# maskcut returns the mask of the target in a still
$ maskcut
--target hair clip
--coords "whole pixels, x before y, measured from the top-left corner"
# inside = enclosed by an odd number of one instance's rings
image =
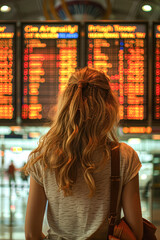
[[[82,79],[81,78],[78,82],[78,88],[86,88],[88,86],[88,82],[87,82]]]

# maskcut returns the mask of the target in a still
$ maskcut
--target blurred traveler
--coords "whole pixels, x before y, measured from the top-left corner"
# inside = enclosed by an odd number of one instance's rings
[[[14,182],[15,184],[16,181],[15,176],[16,168],[13,162],[13,160],[11,160],[11,162],[7,170],[7,173],[9,177],[9,184],[11,188],[11,183]]]
[[[59,97],[55,115],[50,130],[40,139],[38,147],[32,152],[26,165],[23,169],[26,174],[30,174],[30,189],[27,207],[25,223],[25,230],[26,240],[33,239],[43,239],[42,227],[45,209],[47,200],[48,200],[48,223],[50,228],[46,237],[51,240],[60,239],[76,240],[95,239],[106,239],[108,232],[108,221],[103,225],[104,220],[108,218],[110,207],[110,190],[111,158],[110,159],[111,141],[120,146],[121,166],[120,194],[118,204],[117,221],[120,217],[121,207],[123,208],[125,219],[134,232],[137,240],[142,239],[143,228],[139,193],[138,172],[141,166],[137,153],[131,147],[124,143],[119,143],[115,132],[119,119],[119,105],[113,92],[111,89],[108,77],[102,72],[87,67],[72,74],[64,91]]]

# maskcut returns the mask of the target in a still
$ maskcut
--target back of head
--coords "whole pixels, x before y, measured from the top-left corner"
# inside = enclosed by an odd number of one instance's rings
[[[87,138],[94,140],[94,145],[101,142],[102,139],[102,143],[105,137],[110,135],[110,131],[112,131],[114,126],[118,123],[119,115],[118,109],[119,105],[115,96],[112,91],[110,86],[109,79],[104,73],[97,70],[86,67],[75,72],[69,79],[68,84],[59,101],[56,118],[57,123],[63,124],[65,127],[65,131],[70,130],[69,132],[76,131],[78,136],[82,134],[81,142],[87,143]]]
[[[55,169],[55,171],[59,188],[63,190],[66,196],[72,194],[72,185],[75,183],[76,179],[77,164],[81,164],[81,166],[84,171],[84,178],[89,187],[91,196],[95,191],[95,183],[92,174],[96,167],[92,160],[92,157],[95,150],[103,146],[105,150],[105,155],[103,160],[109,157],[108,141],[112,140],[117,141],[114,131],[114,127],[118,122],[118,103],[112,91],[109,82],[109,78],[104,73],[97,70],[86,67],[86,68],[81,69],[72,74],[64,91],[59,98],[56,113],[50,130],[43,138],[36,151],[43,151],[41,157],[46,165],[51,169]],[[103,165],[103,161],[99,161],[99,165]]]

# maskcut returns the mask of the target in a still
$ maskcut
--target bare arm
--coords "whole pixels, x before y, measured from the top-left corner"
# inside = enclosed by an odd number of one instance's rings
[[[122,194],[122,203],[124,214],[124,216],[127,222],[135,234],[137,240],[142,240],[143,230],[143,226],[141,209],[139,191],[139,182],[138,173],[132,180],[125,185]]]
[[[47,201],[45,193],[43,187],[36,182],[31,176],[30,179],[30,188],[27,206],[25,222],[25,234],[26,240],[41,240],[44,238],[44,234],[42,233],[42,229],[44,214],[45,213],[46,201]]]

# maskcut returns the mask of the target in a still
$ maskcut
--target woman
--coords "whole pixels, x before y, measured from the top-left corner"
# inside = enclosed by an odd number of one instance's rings
[[[115,132],[119,117],[119,105],[110,87],[109,80],[105,74],[99,71],[87,67],[77,71],[70,77],[66,88],[59,98],[56,113],[51,127],[48,133],[41,138],[38,147],[30,154],[30,158],[24,169],[26,173],[30,174],[30,189],[27,208],[25,224],[25,230],[26,240],[38,240],[43,239],[42,228],[43,219],[47,200],[48,204],[47,216],[49,225],[48,238],[52,240],[60,239],[79,240],[87,239],[92,235],[91,239],[106,239],[108,228],[108,221],[103,224],[109,213],[110,195],[110,177],[111,171],[110,146],[111,140],[118,144]],[[118,214],[117,219],[119,218],[121,207],[123,207],[124,215],[127,222],[134,232],[137,239],[142,239],[142,235],[143,229],[139,193],[138,174],[141,164],[135,151],[126,144],[120,143],[121,167],[120,195],[118,202]]]

